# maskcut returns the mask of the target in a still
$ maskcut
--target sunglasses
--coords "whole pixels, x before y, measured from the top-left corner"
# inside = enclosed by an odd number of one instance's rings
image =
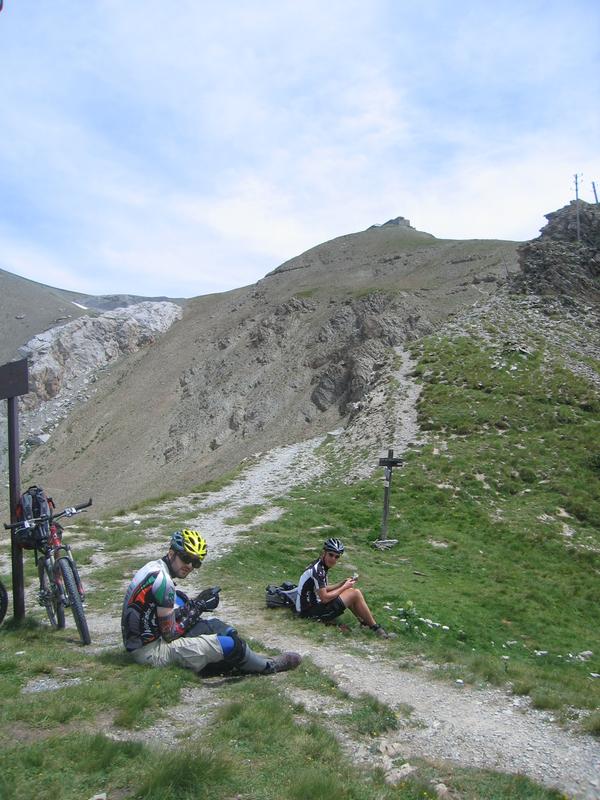
[[[193,568],[199,568],[203,562],[200,558],[190,555],[186,553],[178,553],[179,558],[183,563],[188,565],[191,564]]]

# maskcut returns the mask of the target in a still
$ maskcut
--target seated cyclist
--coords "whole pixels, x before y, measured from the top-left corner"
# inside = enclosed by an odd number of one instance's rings
[[[137,571],[129,585],[124,599],[121,623],[124,646],[137,663],[158,666],[177,664],[200,673],[209,665],[222,666],[224,672],[234,667],[243,672],[268,674],[293,669],[301,662],[301,656],[288,651],[272,659],[255,654],[234,629],[216,620],[200,621],[201,612],[213,610],[218,603],[218,589],[201,592],[196,599],[178,607],[174,581],[188,576],[193,569],[200,567],[207,553],[206,541],[197,531],[185,529],[173,533],[167,554],[162,558],[149,562]]]
[[[348,608],[363,625],[369,627],[375,634],[383,638],[389,638],[389,634],[376,622],[361,591],[355,585],[359,576],[349,577],[333,585],[329,585],[328,572],[337,562],[344,552],[344,545],[338,538],[328,538],[324,543],[321,555],[316,561],[309,565],[300,577],[297,589],[296,609],[300,616],[316,619],[330,624]]]

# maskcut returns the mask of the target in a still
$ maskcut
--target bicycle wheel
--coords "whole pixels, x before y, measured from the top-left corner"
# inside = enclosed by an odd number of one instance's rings
[[[60,597],[59,587],[56,585],[56,581],[62,581],[62,575],[58,573],[51,577],[50,576],[43,558],[38,558],[38,572],[40,584],[39,595],[39,602],[45,609],[51,625],[54,627],[61,629],[65,627],[65,616],[64,607]]]
[[[91,639],[80,594],[78,590],[76,581],[71,562],[65,557],[58,559],[58,563],[64,582],[65,590],[69,600],[69,604],[75,620],[82,644],[87,645],[91,643]]]
[[[0,624],[1,624],[6,614],[8,606],[8,593],[2,581],[0,581]]]

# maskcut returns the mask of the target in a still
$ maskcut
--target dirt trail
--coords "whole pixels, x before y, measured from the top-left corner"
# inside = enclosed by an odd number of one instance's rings
[[[235,620],[244,631],[271,647],[295,650],[311,657],[316,664],[335,679],[339,686],[353,697],[367,692],[394,709],[406,704],[414,708],[408,724],[380,740],[380,752],[396,752],[407,760],[416,756],[433,760],[447,760],[463,766],[486,768],[525,775],[546,786],[559,789],[570,797],[597,800],[600,796],[600,743],[591,738],[569,733],[551,722],[546,714],[527,709],[522,700],[493,689],[480,690],[436,681],[423,667],[407,671],[386,656],[385,642],[374,642],[366,646],[364,655],[349,653],[342,644],[310,645],[303,638],[282,633],[281,624],[273,631],[267,614],[247,614],[241,609],[224,602],[218,613],[225,619]]]

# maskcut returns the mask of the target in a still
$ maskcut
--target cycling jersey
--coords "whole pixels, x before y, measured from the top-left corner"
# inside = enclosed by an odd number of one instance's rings
[[[321,558],[307,567],[300,577],[298,585],[298,592],[296,600],[296,609],[298,613],[306,612],[315,605],[321,602],[318,594],[318,590],[326,587],[328,583],[327,570]]]
[[[174,608],[176,600],[176,590],[167,565],[163,558],[146,564],[135,574],[127,590],[124,601],[121,622],[123,641],[126,649],[131,652],[160,638],[160,634],[157,617],[157,607]]]

